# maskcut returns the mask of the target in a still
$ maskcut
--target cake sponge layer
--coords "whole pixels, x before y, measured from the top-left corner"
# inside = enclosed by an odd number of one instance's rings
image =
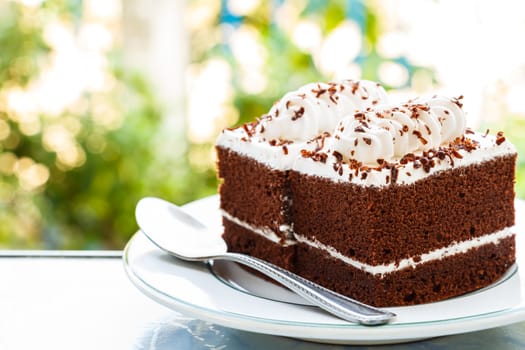
[[[364,187],[291,171],[289,176],[293,203],[291,214],[294,232],[299,235],[332,247],[341,254],[371,265],[386,264],[421,254],[436,249],[448,246],[454,242],[464,241],[514,226],[514,171],[516,158],[515,154],[495,158],[481,163],[439,172],[410,185],[394,185],[386,187]]]
[[[286,247],[270,242],[263,237],[224,218],[225,232],[225,239],[232,244],[230,251],[246,254],[260,258],[287,269],[327,288],[365,303],[379,307],[409,305],[440,301],[485,287],[497,281],[515,262],[515,235],[504,238],[495,243],[490,243],[471,249],[466,252],[427,262],[416,267],[409,267],[383,275],[369,273],[346,263],[329,255],[325,252],[301,243]]]
[[[503,239],[497,244],[488,244],[463,253],[436,260],[420,265],[416,268],[407,268],[386,275],[382,278],[365,272],[342,262],[306,245],[299,244],[296,248],[295,272],[306,278],[342,294],[377,307],[408,305],[435,302],[466,293],[485,287],[495,282],[511,267],[515,260],[515,236]]]
[[[288,197],[289,199],[288,172],[272,169],[254,160],[229,149],[217,146],[218,160],[218,176],[224,180],[219,188],[221,209],[237,219],[265,229],[271,230],[284,241],[288,237],[286,228],[289,223]]]

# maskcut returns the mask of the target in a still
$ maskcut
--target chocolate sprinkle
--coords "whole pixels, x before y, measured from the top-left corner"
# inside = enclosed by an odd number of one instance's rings
[[[463,104],[459,101],[465,96],[461,95],[459,97],[455,98],[452,99],[452,102],[456,104],[459,108],[462,108]]]
[[[498,146],[502,144],[506,139],[503,135],[503,132],[501,131],[499,131],[496,136],[497,136],[496,141],[496,143]]]
[[[343,156],[340,152],[336,151],[333,151],[332,154],[333,154],[337,161],[338,162],[342,162],[343,160]]]
[[[303,149],[301,151],[301,156],[304,158],[310,158],[315,161],[317,161],[322,163],[326,163],[328,156],[326,153],[322,152],[315,152]]]
[[[322,89],[320,85],[318,83],[317,88],[318,86],[317,90],[315,89],[310,90],[317,95],[314,97],[318,98],[323,94],[327,92],[327,90],[326,89]]]
[[[398,171],[397,167],[393,166],[391,169],[391,183],[394,184],[397,182],[398,175]]]
[[[415,130],[411,133],[415,135],[416,135],[419,141],[424,145],[426,145],[428,142],[422,135],[418,130]]]
[[[353,82],[352,85],[352,89],[351,91],[353,95],[354,93],[354,96],[359,87],[359,81],[356,82]]]
[[[291,120],[294,121],[300,118],[304,115],[305,110],[304,107],[301,106],[299,109],[294,111],[294,115],[292,116]]]
[[[354,119],[358,120],[363,121],[366,119],[366,116],[363,112],[359,112],[354,114]]]

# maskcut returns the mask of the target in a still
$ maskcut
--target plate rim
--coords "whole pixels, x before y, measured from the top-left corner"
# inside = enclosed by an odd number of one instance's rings
[[[125,246],[122,257],[125,271],[131,282],[145,295],[171,309],[191,316],[206,321],[237,329],[259,333],[284,336],[321,342],[344,344],[383,344],[418,340],[432,337],[465,333],[504,326],[525,320],[525,303],[512,308],[493,311],[486,313],[448,319],[422,322],[391,323],[374,327],[367,326],[345,322],[331,324],[321,323],[288,321],[235,313],[228,310],[212,309],[170,295],[149,284],[136,274],[130,261],[129,253],[141,236],[147,240],[139,230],[132,237]],[[217,201],[218,195],[212,195],[187,204],[183,207],[189,210],[209,201]],[[519,264],[515,270],[507,279],[511,279],[514,274],[518,274]],[[211,276],[222,284],[212,273],[208,270]],[[309,332],[308,337],[304,337],[305,329]],[[242,291],[232,288],[237,294]],[[519,205],[525,208],[525,202]],[[301,308],[305,305],[296,305]],[[268,302],[281,302],[270,300]],[[250,295],[255,298],[258,296]]]

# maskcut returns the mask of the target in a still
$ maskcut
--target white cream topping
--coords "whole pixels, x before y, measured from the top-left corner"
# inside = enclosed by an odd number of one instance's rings
[[[311,150],[315,148],[315,143],[294,143],[286,146],[289,152],[285,155],[281,146],[272,146],[264,142],[238,142],[243,132],[238,129],[224,131],[218,139],[217,145],[231,149],[241,154],[254,159],[272,168],[280,170],[287,170],[292,169],[301,173],[322,177],[335,181],[345,182],[363,186],[376,186],[380,187],[389,185],[392,181],[392,175],[391,170],[386,168],[378,170],[372,168],[364,178],[362,173],[357,173],[346,164],[342,164],[339,171],[334,171],[334,166],[338,161],[333,154],[328,154],[325,162],[316,161],[309,157],[301,157],[301,149]],[[505,141],[498,145],[496,136],[477,133],[465,135],[474,141],[479,143],[476,149],[469,151],[462,149],[457,151],[463,158],[452,157],[452,161],[449,157],[443,159],[433,158],[435,164],[427,172],[419,163],[409,162],[403,165],[399,164],[399,159],[394,159],[397,165],[397,185],[408,185],[444,170],[478,164],[496,157],[516,154],[516,149],[509,141]]]
[[[294,170],[302,173],[364,186],[387,186],[394,182],[398,184],[410,184],[444,170],[480,163],[496,157],[515,154],[516,150],[512,144],[501,137],[467,132],[465,114],[461,108],[460,98],[437,96],[419,98],[397,106],[386,107],[388,100],[384,89],[374,82],[346,80],[332,83],[313,83],[287,94],[257,123],[222,131],[217,140],[217,146],[227,148],[258,161],[276,170]],[[475,147],[450,146],[458,138],[465,138],[475,143]],[[408,154],[423,159],[401,163],[401,159]],[[428,157],[429,150],[445,151],[445,155]],[[430,161],[432,166],[425,166],[422,161]],[[350,166],[352,162],[359,164],[358,168]],[[389,166],[378,166],[383,162]]]
[[[389,162],[406,154],[435,148],[452,141],[464,133],[466,124],[465,114],[459,106],[460,102],[456,98],[439,97],[435,96],[428,98],[422,98],[397,106],[382,107],[356,113],[347,116],[341,120],[335,129],[334,135],[326,144],[323,151],[329,153],[336,151],[340,153],[345,160],[354,159],[364,164],[377,165],[377,160],[381,159]]]
[[[272,107],[268,114],[262,118],[257,126],[255,137],[267,140],[277,140],[281,139],[305,142],[324,132],[332,132],[340,120],[345,116],[370,107],[387,102],[387,96],[383,87],[374,82],[364,80],[360,81],[344,80],[339,82],[323,83],[312,83],[304,86],[295,91],[288,93]]]
[[[436,260],[440,260],[458,254],[465,253],[470,250],[476,248],[489,244],[497,244],[503,239],[513,236],[512,227],[507,227],[500,231],[478,237],[472,239],[459,242],[454,242],[448,246],[433,250],[413,257],[402,259],[399,263],[393,262],[387,264],[373,265],[367,264],[342,254],[334,248],[324,244],[315,239],[310,239],[304,236],[293,233],[294,239],[286,240],[282,246],[289,246],[300,242],[308,245],[313,248],[318,249],[323,251],[332,257],[361,270],[376,275],[382,276],[410,267],[415,268],[416,266]],[[222,210],[222,215],[236,224],[264,237],[272,242],[280,244],[280,238],[277,234],[267,227],[263,228],[256,227],[236,218]]]
[[[345,263],[372,274],[381,276],[410,267],[414,268],[419,265],[427,263],[436,260],[440,260],[458,254],[465,253],[471,249],[480,247],[489,244],[497,244],[503,239],[514,235],[509,227],[497,232],[474,238],[473,239],[460,242],[455,242],[448,246],[441,248],[413,257],[404,259],[397,263],[393,262],[388,264],[372,265],[364,263],[346,256],[342,254],[332,247],[321,243],[319,241],[309,239],[303,236],[295,235],[297,241],[304,243],[314,248],[322,250],[334,258],[342,261]]]
[[[246,132],[241,128],[230,130],[224,130],[219,136],[215,145],[232,150],[240,154],[254,159],[276,170],[290,170],[295,161],[300,157],[302,149],[312,148],[312,146],[306,143],[301,143],[297,142],[279,146],[272,146],[267,142],[260,140],[246,138]],[[286,152],[284,149],[286,146]]]
[[[462,149],[456,151],[462,158],[456,156],[440,158],[436,157],[432,158],[434,165],[427,169],[419,162],[408,162],[405,164],[399,164],[400,158],[394,158],[393,162],[396,164],[397,175],[396,184],[401,185],[408,185],[442,171],[449,170],[453,168],[464,167],[475,164],[479,164],[497,157],[508,156],[516,153],[516,149],[509,141],[505,141],[497,145],[498,138],[492,135],[487,135],[476,133],[465,135],[470,139],[478,143],[477,148],[473,150],[469,151]],[[343,163],[339,171],[334,171],[334,166],[338,161],[336,157],[331,154],[329,154],[325,163],[302,157],[297,158],[293,165],[293,169],[301,173],[327,178],[333,181],[350,183],[363,186],[376,186],[380,187],[389,185],[392,181],[392,170],[387,168],[379,169],[370,169],[364,176],[362,171],[358,173],[347,164]]]

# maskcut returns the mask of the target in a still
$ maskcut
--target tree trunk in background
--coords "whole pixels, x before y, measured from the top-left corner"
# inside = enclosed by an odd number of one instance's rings
[[[143,74],[152,88],[162,108],[164,118],[157,145],[160,152],[166,151],[171,157],[181,156],[187,149],[187,139],[185,123],[185,77],[189,54],[189,42],[184,22],[185,0],[123,0],[123,31],[124,61],[126,66]]]

